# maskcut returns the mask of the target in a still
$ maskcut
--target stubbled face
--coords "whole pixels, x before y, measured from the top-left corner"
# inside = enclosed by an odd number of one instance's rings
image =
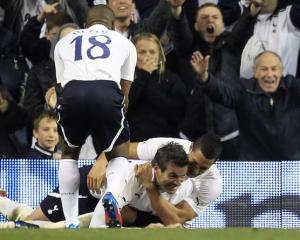
[[[108,2],[108,6],[111,8],[115,15],[116,19],[125,18],[123,19],[130,17],[133,10],[133,1],[131,0],[109,0]]]
[[[215,41],[216,37],[220,35],[224,30],[224,24],[222,15],[218,8],[210,6],[208,6],[198,11],[195,24],[195,30],[199,32],[203,39],[203,40],[209,44],[213,44]]]
[[[211,167],[211,166],[214,162],[214,160],[208,159],[202,154],[201,150],[197,149],[198,150],[194,150],[189,153],[189,157],[188,174],[186,174],[190,177],[197,177]]]
[[[264,92],[269,93],[275,92],[278,88],[280,81],[281,78],[283,74],[283,69],[280,60],[274,54],[270,53],[266,53],[262,55],[256,60],[254,72],[255,72],[255,77],[257,80],[259,85]]]
[[[55,120],[46,118],[43,118],[40,122],[37,130],[34,130],[34,136],[37,140],[38,144],[42,147],[48,150],[53,151],[55,147],[58,143],[59,139],[57,128],[57,124]]]
[[[157,166],[154,166],[155,176],[157,185],[161,191],[172,194],[175,193],[182,183],[186,178],[187,171],[187,167],[179,167],[173,164],[174,163],[169,163],[166,168],[162,173],[161,169]]]
[[[155,42],[151,40],[145,39],[141,39],[136,43],[137,55],[137,67],[141,69],[143,65],[150,61],[152,61],[157,64],[158,64],[159,58],[159,48]]]

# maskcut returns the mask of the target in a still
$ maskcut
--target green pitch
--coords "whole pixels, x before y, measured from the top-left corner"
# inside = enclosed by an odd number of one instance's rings
[[[215,229],[203,230],[173,229],[101,229],[93,230],[86,229],[70,230],[52,230],[30,229],[16,229],[0,230],[0,240],[60,240],[64,239],[69,240],[107,240],[105,239],[114,240],[189,240],[292,240],[300,239],[300,230],[294,229],[295,230],[273,229],[257,229],[236,228],[232,229]]]

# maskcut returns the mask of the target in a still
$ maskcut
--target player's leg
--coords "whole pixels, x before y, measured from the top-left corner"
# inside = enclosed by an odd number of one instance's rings
[[[122,224],[122,219],[120,213],[120,209],[123,205],[118,202],[122,201],[122,198],[126,184],[126,179],[128,175],[129,164],[125,158],[119,157],[111,160],[108,164],[106,171],[106,178],[107,186],[103,197],[97,205],[94,212],[90,227],[93,228],[100,228],[108,226],[109,227],[120,227]]]
[[[80,177],[77,158],[80,150],[80,148],[71,148],[67,146],[63,154],[63,158],[59,162],[59,190],[61,197],[62,206],[66,221],[66,226],[69,226],[70,228],[79,226],[78,213],[78,199],[79,191]]]
[[[5,216],[8,220],[16,221],[17,220],[23,220],[27,218],[28,216],[34,212],[34,210],[28,206],[12,200],[6,197],[0,197],[0,213]]]
[[[88,122],[90,117],[87,112],[87,108],[85,102],[88,97],[85,81],[77,81],[75,80],[70,82],[64,87],[58,108],[59,114],[59,119],[58,123],[66,144],[67,145],[63,152],[62,160],[59,161],[59,185],[62,204],[67,226],[74,227],[78,227],[79,223],[78,218],[78,193],[80,178],[77,161],[80,149],[90,132]]]

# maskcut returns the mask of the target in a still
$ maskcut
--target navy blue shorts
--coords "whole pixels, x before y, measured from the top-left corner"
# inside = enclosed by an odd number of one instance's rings
[[[86,179],[89,172],[93,165],[88,165],[80,168],[80,176],[79,199],[79,215],[87,213],[93,212],[99,200],[99,199],[93,197],[90,193],[87,187],[87,183]],[[44,200],[40,204],[41,209],[43,213],[47,216],[49,220],[53,222],[57,222],[65,220],[64,214],[63,212],[61,200],[59,192],[59,188],[58,187],[53,190],[53,192],[48,194]]]
[[[110,151],[112,147],[116,146],[129,140],[129,129],[123,112],[124,104],[124,95],[115,82],[102,80],[92,81],[85,81],[73,80],[66,85],[63,90],[58,109],[59,113],[59,121],[58,121],[65,139],[69,147],[78,147],[83,145],[87,137],[91,134],[98,144],[97,144],[100,149],[97,149],[98,152],[105,151]]]

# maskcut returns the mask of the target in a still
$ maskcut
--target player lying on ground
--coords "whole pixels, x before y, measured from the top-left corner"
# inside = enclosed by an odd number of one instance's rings
[[[221,194],[222,188],[222,179],[215,162],[219,157],[222,150],[222,146],[219,138],[212,134],[205,134],[193,142],[187,140],[172,138],[153,138],[143,142],[135,143],[130,143],[130,159],[139,159],[149,161],[153,159],[158,148],[170,142],[175,142],[182,145],[189,158],[188,176],[193,185],[193,195],[192,193],[188,201],[183,201],[180,206],[175,207],[167,202],[161,204],[158,198],[159,194],[151,192],[150,200],[152,199],[156,213],[161,207],[165,212],[164,217],[160,218],[165,225],[180,223],[186,223],[186,219],[191,218],[192,215],[196,216],[205,210],[207,206],[215,200]],[[88,175],[88,187],[94,191],[100,188],[98,177],[90,173]],[[135,215],[138,214],[134,209],[127,209],[131,211],[131,214]],[[143,219],[149,218],[143,214]]]
[[[106,192],[111,190],[118,200],[118,205],[122,206],[129,205],[143,211],[154,213],[146,191],[150,188],[158,188],[163,198],[176,205],[188,198],[192,191],[192,185],[190,181],[184,181],[186,176],[188,160],[186,155],[182,147],[173,143],[162,147],[157,153],[152,164],[146,163],[135,167],[137,162],[131,163],[123,160],[119,162],[110,162],[107,169],[107,176],[121,175],[124,174],[123,180],[124,184],[118,183],[119,187],[115,188],[107,186]],[[0,212],[10,220],[34,221],[35,224],[37,220],[48,222],[37,222],[41,227],[50,228],[62,228],[65,226],[63,222],[53,224],[49,224],[49,220],[55,222],[59,221],[64,219],[60,200],[57,188],[44,199],[35,211],[21,204],[12,201],[2,196],[0,203]],[[91,195],[86,185],[86,176],[91,166],[80,168],[82,183],[80,187],[79,210],[80,214],[92,211],[99,200]],[[125,223],[127,222],[134,226],[144,226],[148,224],[149,220],[146,224],[143,215],[140,211],[137,216],[132,216],[124,207],[122,213]],[[93,217],[91,227],[102,227],[106,225],[111,223],[104,220],[104,211],[101,200],[96,209],[96,216]],[[87,214],[80,217],[81,227],[88,227],[91,219],[91,214]],[[15,225],[12,221],[1,225],[4,227],[14,227]],[[159,221],[158,217],[152,216],[154,222]],[[122,223],[116,211],[116,219]],[[152,181],[153,175],[154,172],[154,181]]]

